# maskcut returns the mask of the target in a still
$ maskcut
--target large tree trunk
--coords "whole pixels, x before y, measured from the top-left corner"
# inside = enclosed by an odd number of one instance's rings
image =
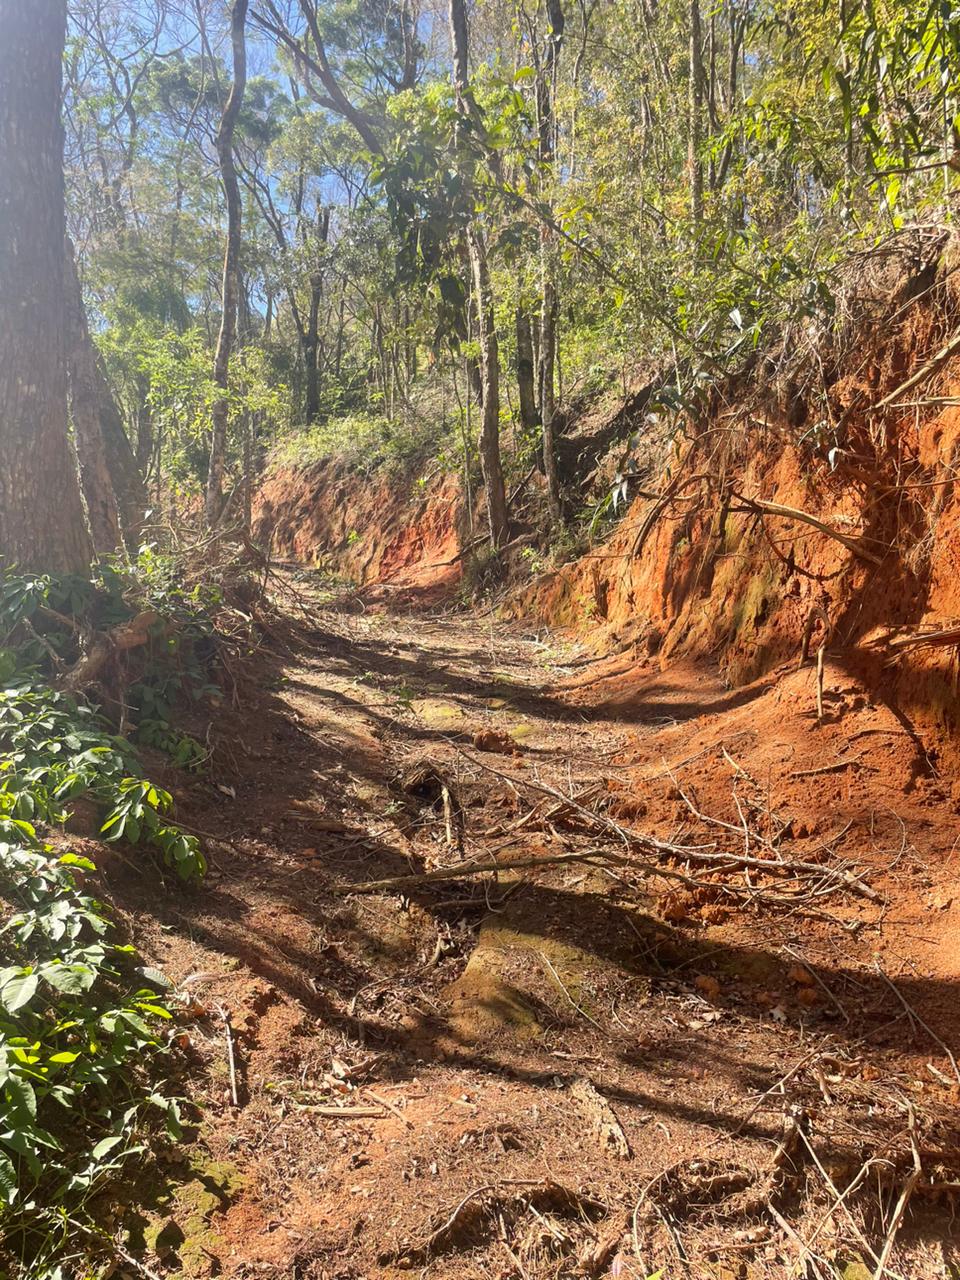
[[[82,506],[76,457],[68,436],[67,373],[64,304],[64,249],[65,229],[62,131],[60,118],[61,64],[65,38],[66,0],[0,0],[0,459],[0,553],[5,561],[29,570],[85,572],[93,552]]]
[[[231,21],[231,34],[233,58],[233,83],[225,105],[217,135],[217,149],[226,201],[228,222],[221,295],[221,322],[215,356],[213,379],[220,391],[212,410],[212,434],[206,493],[206,518],[209,525],[216,525],[223,511],[224,499],[223,489],[228,429],[229,402],[227,394],[230,358],[236,335],[239,288],[242,207],[233,151],[233,136],[246,85],[246,56],[245,25],[248,0],[234,0]]]
[[[80,468],[81,485],[95,551],[104,556],[117,551],[122,543],[118,506],[106,455],[100,420],[100,389],[97,377],[96,357],[89,332],[72,245],[68,238],[65,242],[65,311],[67,322],[68,377],[70,411]]]
[[[509,523],[499,441],[499,344],[495,325],[492,290],[484,238],[479,227],[471,226],[466,234],[472,273],[481,352],[482,408],[479,448],[492,545],[497,548],[509,540]],[[458,113],[465,119],[471,115],[473,106],[468,81],[468,29],[464,0],[450,0],[449,15],[453,55],[453,69]]]

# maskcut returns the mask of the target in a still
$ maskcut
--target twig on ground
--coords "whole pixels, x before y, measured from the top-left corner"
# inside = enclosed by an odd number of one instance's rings
[[[886,1268],[886,1264],[894,1246],[907,1207],[922,1173],[922,1166],[917,1134],[916,1116],[912,1104],[908,1102],[908,1128],[913,1158],[913,1166],[904,1183],[880,1253],[873,1280],[882,1280]]]
[[[818,776],[840,771],[859,762],[860,756],[845,758],[832,764],[826,765],[811,769],[792,771],[789,776],[794,779]]]
[[[910,1018],[920,1025],[934,1041],[943,1050],[949,1061],[952,1068],[958,1084],[960,1084],[960,1069],[955,1056],[949,1047],[940,1036],[935,1033],[908,1002],[895,984],[882,970],[878,963],[876,970],[884,981],[895,994]]]
[[[537,952],[569,1003],[574,1010],[599,1030],[606,1034],[606,1029],[581,1007],[576,1002],[546,955],[542,952]]]
[[[239,1107],[239,1102],[234,1041],[229,1012],[223,1005],[216,1005],[216,1010],[223,1022],[224,1026],[227,1049],[231,1099],[233,1107]]]

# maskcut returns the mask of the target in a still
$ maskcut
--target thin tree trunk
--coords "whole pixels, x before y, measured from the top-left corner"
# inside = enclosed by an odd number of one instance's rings
[[[89,332],[72,245],[68,238],[64,242],[65,264],[65,308],[67,331],[67,352],[69,405],[80,469],[81,486],[95,551],[103,556],[117,551],[121,544],[120,522],[117,501],[107,460],[100,420],[100,394],[96,358]]]
[[[153,432],[152,409],[149,399],[149,380],[142,376],[137,378],[136,437],[135,457],[141,475],[145,480],[153,450]]]
[[[139,544],[148,501],[142,475],[123,424],[123,419],[110,386],[101,354],[95,350],[95,375],[98,392],[101,435],[120,515],[121,530],[125,544],[130,552],[135,552]]]
[[[690,193],[690,210],[693,223],[698,227],[703,217],[703,174],[701,154],[702,138],[703,86],[702,40],[700,0],[690,0],[689,112],[688,129],[688,162]]]
[[[52,572],[85,572],[93,552],[83,512],[76,457],[68,435],[67,363],[64,305],[65,235],[63,144],[60,109],[67,0],[0,0],[0,458],[0,556],[22,569]]]
[[[484,241],[480,232],[475,227],[468,230],[468,244],[473,272],[479,327],[483,396],[479,450],[492,543],[495,549],[509,540],[509,522],[500,450],[499,431],[500,396],[499,391],[499,344],[494,320],[492,291]]]
[[[225,105],[217,135],[217,148],[222,181],[226,198],[228,222],[221,295],[221,322],[215,356],[213,378],[220,392],[212,408],[212,434],[206,494],[206,518],[209,526],[216,525],[222,513],[224,501],[223,489],[229,416],[228,383],[230,357],[236,334],[239,287],[242,207],[233,151],[233,134],[246,86],[246,58],[245,25],[248,0],[234,0],[231,18],[231,37],[233,57],[233,83]]]
[[[545,237],[540,244],[543,263],[542,315],[541,324],[541,392],[542,448],[548,507],[551,518],[556,521],[561,515],[559,484],[556,459],[555,426],[556,406],[555,385],[556,331],[557,299],[553,282],[552,245]]]
[[[540,405],[542,425],[542,451],[548,509],[551,520],[556,522],[561,516],[559,480],[556,461],[555,432],[556,403],[554,385],[555,371],[557,298],[556,287],[556,259],[553,233],[545,223],[541,228],[540,256],[541,260],[541,388]],[[552,183],[556,149],[555,138],[554,94],[557,63],[562,43],[565,21],[561,0],[548,0],[546,8],[550,26],[547,33],[546,54],[538,84],[539,142],[540,159],[547,182]]]
[[[530,318],[524,307],[520,306],[516,311],[517,373],[521,421],[526,433],[532,434],[540,424],[537,403],[533,346]]]
[[[310,299],[307,324],[304,339],[304,351],[306,386],[305,416],[308,423],[313,423],[318,419],[320,410],[319,325],[320,306],[323,294],[323,273],[317,268],[310,272]],[[318,221],[318,237],[320,245],[326,246],[329,232],[330,209],[321,210]]]
[[[499,347],[494,316],[493,299],[485,241],[481,229],[473,224],[467,231],[467,242],[473,280],[481,352],[482,408],[479,450],[492,544],[496,548],[509,540],[509,523],[499,441]],[[473,108],[468,79],[468,27],[464,0],[450,0],[449,13],[457,110],[462,119],[470,118]]]
[[[318,360],[319,330],[319,316],[321,297],[321,278],[319,272],[310,272],[310,297],[307,322],[302,344],[305,372],[305,419],[308,424],[318,421],[320,405]]]

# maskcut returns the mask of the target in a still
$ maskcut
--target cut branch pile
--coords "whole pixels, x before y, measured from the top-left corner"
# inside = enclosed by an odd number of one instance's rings
[[[644,877],[660,878],[708,894],[711,898],[783,908],[814,915],[824,915],[817,908],[821,901],[842,892],[879,903],[879,896],[846,859],[821,862],[784,858],[778,837],[750,830],[745,815],[741,827],[703,813],[670,773],[679,796],[696,822],[717,831],[728,845],[735,836],[738,848],[723,848],[715,841],[704,844],[664,841],[618,822],[598,805],[605,792],[592,789],[578,798],[541,780],[507,774],[460,749],[459,754],[467,766],[500,779],[517,795],[533,801],[520,823],[527,832],[538,824],[550,832],[559,847],[556,853],[474,857],[421,872],[341,885],[334,891],[339,894],[404,893],[433,883],[581,862],[630,870]],[[562,813],[564,830],[558,830],[558,819]],[[728,877],[739,872],[736,882]]]

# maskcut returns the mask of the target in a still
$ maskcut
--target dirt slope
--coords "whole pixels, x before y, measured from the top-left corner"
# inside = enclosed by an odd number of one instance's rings
[[[467,534],[467,519],[458,479],[440,473],[425,481],[390,473],[365,474],[355,466],[334,459],[301,469],[284,468],[270,473],[257,493],[254,506],[254,536],[271,547],[272,555],[301,563],[326,564],[352,581],[421,587],[440,597],[455,590],[463,569],[458,554]]]
[[[944,1043],[956,1033],[956,955],[931,950],[930,919],[945,938],[956,924],[957,866],[942,855],[951,836],[918,794],[905,804],[884,785],[892,766],[908,778],[913,758],[896,719],[848,685],[829,708],[843,717],[815,727],[809,672],[768,676],[730,693],[707,666],[604,661],[482,616],[396,615],[387,604],[325,596],[307,576],[308,609],[271,633],[270,654],[215,730],[216,771],[183,800],[185,820],[208,833],[214,873],[202,891],[160,901],[119,865],[110,888],[135,920],[139,938],[192,1002],[194,1079],[207,1108],[194,1143],[173,1152],[153,1210],[128,1230],[127,1247],[162,1274],[310,1280],[418,1274],[434,1277],[680,1276],[787,1278],[809,1243],[814,1275],[870,1275],[913,1164],[911,1132],[923,1164],[890,1260],[898,1275],[945,1277],[960,1255],[946,1206],[960,1166],[955,1124],[959,1081]],[[493,859],[543,862],[484,880],[465,876],[361,896],[338,893],[345,884]],[[223,1016],[233,1029],[238,1106],[232,1102]],[[689,852],[652,857],[643,841],[654,835]],[[816,774],[853,750],[857,765]],[[695,861],[707,850],[726,853],[716,864]],[[856,1182],[842,1211],[834,1192]],[[784,860],[814,868],[790,874]]]

